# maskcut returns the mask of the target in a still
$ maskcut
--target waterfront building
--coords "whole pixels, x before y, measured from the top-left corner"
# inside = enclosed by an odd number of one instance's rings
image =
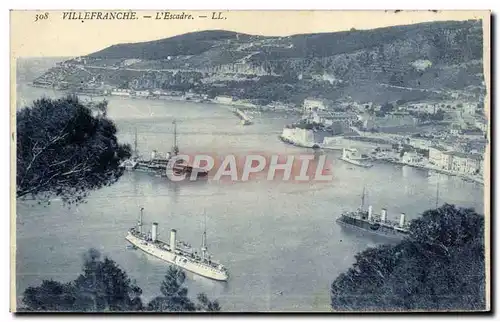
[[[215,99],[216,102],[222,104],[231,104],[233,101],[233,97],[231,96],[217,96]]]
[[[432,141],[429,139],[421,138],[416,138],[412,137],[408,138],[407,144],[415,148],[427,150],[428,149],[432,146]]]
[[[443,168],[443,166],[448,167],[449,162],[450,161],[445,158],[443,158],[444,153],[448,150],[444,148],[439,146],[431,146],[429,149],[429,161],[430,163],[439,167]]]
[[[451,170],[463,174],[473,174],[479,172],[481,168],[482,156],[475,154],[467,154],[459,152],[453,151],[449,151],[444,154],[450,157],[450,166],[449,170]]]
[[[412,164],[418,163],[422,160],[422,156],[418,154],[415,152],[405,152],[402,157],[402,162]]]
[[[303,104],[303,108],[304,112],[318,111],[322,111],[327,109],[323,101],[322,100],[312,99],[305,99]]]
[[[314,111],[310,113],[312,122],[319,123],[329,126],[337,126],[343,128],[348,128],[352,126],[354,122],[356,122],[359,118],[355,113],[345,112],[338,112],[318,111]]]
[[[312,146],[314,143],[314,132],[311,130],[301,128],[297,127],[285,127],[282,132],[281,138],[293,144],[301,146]]]
[[[116,88],[118,89],[114,89],[111,91],[111,95],[118,96],[129,96],[131,95],[131,91],[128,89],[120,89]]]
[[[476,110],[477,106],[477,104],[471,103],[462,103],[462,111],[463,115],[467,115],[471,116],[475,115]]]
[[[146,97],[150,96],[150,92],[146,90],[142,90],[144,91],[135,91],[134,94],[135,96],[140,97]]]

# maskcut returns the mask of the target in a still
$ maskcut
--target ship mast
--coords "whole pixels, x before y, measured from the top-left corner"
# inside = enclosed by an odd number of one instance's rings
[[[439,202],[439,181],[437,182],[436,197],[436,209],[438,208]]]
[[[361,199],[361,209],[364,209],[365,199],[365,188],[367,187],[363,187],[363,191]]]
[[[142,206],[140,209],[140,215],[138,225],[140,234],[142,235],[143,218],[143,212],[144,208]]]
[[[202,253],[202,260],[205,260],[205,257],[207,249],[206,231],[206,213],[204,209],[204,230],[202,236],[202,245],[201,249]]]
[[[174,126],[174,133],[173,150],[173,154],[176,155],[178,154],[179,150],[177,144],[177,132],[176,121],[175,119],[172,123]]]
[[[135,128],[135,132],[134,145],[134,150],[135,156],[137,159],[138,155],[138,149],[137,134],[137,128]]]

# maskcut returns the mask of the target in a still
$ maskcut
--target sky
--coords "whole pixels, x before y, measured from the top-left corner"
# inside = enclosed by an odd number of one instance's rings
[[[250,34],[274,36],[285,36],[295,34],[342,31],[352,29],[369,29],[434,21],[481,19],[489,16],[489,11],[403,11],[396,13],[391,11],[224,11],[225,20],[213,20],[209,18],[190,20],[155,20],[156,11],[137,11],[138,20],[63,20],[63,11],[11,11],[10,19],[11,29],[11,57],[62,57],[86,55],[115,44],[148,41],[165,38],[189,32],[208,30],[228,30]],[[212,11],[183,11],[197,17],[201,15],[212,16]],[[43,15],[48,12],[47,19],[42,19],[35,22],[36,15]],[[152,15],[152,19],[144,19],[143,15]],[[170,11],[174,13],[181,13],[182,11]]]

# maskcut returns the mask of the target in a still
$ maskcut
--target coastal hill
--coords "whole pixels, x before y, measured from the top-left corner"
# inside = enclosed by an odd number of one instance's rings
[[[483,91],[482,51],[482,25],[480,20],[437,22],[363,30],[354,30],[331,33],[303,34],[281,37],[258,36],[220,30],[195,32],[159,40],[137,43],[114,45],[86,56],[69,60],[40,77],[38,81],[56,85],[61,83],[68,87],[93,82],[116,87],[140,90],[160,89],[204,93],[210,96],[225,95],[267,103],[274,101],[297,104],[307,97],[311,96],[332,100],[348,97],[360,101],[371,101],[381,103],[394,100],[412,101],[427,98],[438,98],[449,95],[451,91]]]

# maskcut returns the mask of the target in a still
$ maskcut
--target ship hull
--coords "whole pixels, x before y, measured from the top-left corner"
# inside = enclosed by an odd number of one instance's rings
[[[387,226],[382,225],[378,223],[372,223],[359,219],[346,216],[340,216],[336,221],[341,225],[358,229],[370,232],[370,233],[391,238],[403,239],[408,236],[408,233],[403,232]]]
[[[195,262],[191,261],[190,258],[181,254],[175,254],[170,251],[159,248],[153,244],[128,233],[125,239],[139,249],[150,255],[151,255],[178,267],[207,278],[219,281],[227,281],[228,276],[212,268],[207,267]]]
[[[319,145],[314,143],[310,143],[300,142],[296,141],[282,135],[279,136],[279,137],[282,142],[293,145],[298,147],[307,148],[319,148]]]
[[[358,166],[366,168],[369,168],[373,166],[372,164],[368,163],[361,162],[357,160],[351,159],[345,157],[341,157],[341,161],[342,160],[348,163]]]

